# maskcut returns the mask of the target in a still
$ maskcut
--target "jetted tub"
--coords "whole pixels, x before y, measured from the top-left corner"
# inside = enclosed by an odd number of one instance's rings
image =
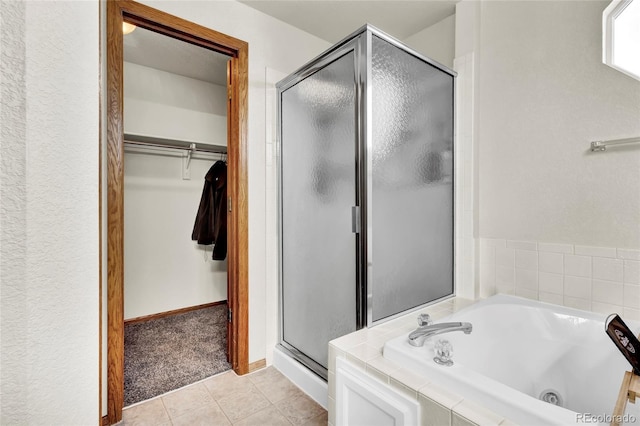
[[[423,374],[434,382],[463,397],[477,403],[521,425],[552,425],[609,423],[624,373],[631,367],[604,331],[604,315],[543,303],[511,296],[496,295],[434,322],[470,322],[473,326],[473,332],[467,335],[459,331],[437,335],[427,340],[422,348],[409,345],[407,334],[386,342],[383,353],[384,357],[401,365],[408,370]],[[453,366],[443,366],[434,362],[434,343],[444,338],[453,345]],[[640,425],[640,402],[627,405],[624,423]],[[542,394],[553,400],[558,396],[562,407],[540,400]],[[625,321],[637,336],[640,327],[637,322]]]

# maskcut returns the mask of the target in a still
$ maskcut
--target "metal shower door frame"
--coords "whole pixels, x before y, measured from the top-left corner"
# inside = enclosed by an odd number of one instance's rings
[[[453,77],[457,77],[457,72],[427,57],[412,49],[397,39],[383,32],[372,25],[367,24],[353,34],[363,33],[365,50],[363,59],[365,74],[362,79],[365,85],[363,91],[362,106],[365,112],[359,119],[362,131],[361,140],[361,160],[363,164],[361,176],[364,187],[364,201],[361,208],[363,228],[365,231],[361,237],[364,269],[362,273],[363,279],[363,298],[366,302],[363,308],[364,323],[367,327],[383,323],[427,306],[452,297],[456,294],[456,237],[455,214],[456,208],[455,173],[452,174],[452,214],[455,218],[452,222],[452,279],[453,283],[452,294],[434,300],[381,319],[374,321],[373,316],[373,305],[372,301],[374,289],[368,278],[373,276],[373,209],[368,208],[373,192],[373,155],[373,134],[372,123],[367,119],[373,115],[372,88],[368,83],[372,78],[372,67],[373,37],[375,36],[423,62]],[[455,131],[456,87],[454,82],[452,96],[453,120],[452,125],[454,130],[452,144],[454,167],[454,172],[457,159],[455,155],[456,137]]]
[[[278,247],[278,288],[279,312],[278,344],[286,352],[322,378],[327,379],[327,370],[293,346],[284,341],[283,330],[283,289],[282,192],[282,128],[281,123],[282,93],[346,54],[353,51],[355,63],[356,104],[355,143],[356,196],[354,202],[359,209],[360,226],[355,249],[356,253],[356,305],[354,309],[357,329],[385,322],[410,312],[451,297],[456,294],[455,257],[456,244],[455,233],[455,219],[452,227],[453,255],[453,294],[441,298],[377,321],[373,321],[373,308],[371,302],[374,290],[367,279],[372,275],[373,220],[372,210],[367,207],[372,197],[373,187],[372,153],[373,147],[371,118],[372,114],[372,87],[368,84],[372,77],[372,42],[374,35],[405,52],[453,77],[457,76],[456,72],[441,64],[428,58],[374,27],[367,24],[346,37],[277,84],[277,134],[276,151],[277,163]],[[454,213],[456,208],[455,198],[455,176],[452,175],[453,198],[452,203]],[[456,95],[454,83],[453,88],[453,107],[454,113]],[[456,138],[454,130],[453,139],[453,152],[455,153]],[[453,125],[455,131],[455,114],[453,114]],[[454,154],[454,171],[457,159]]]
[[[323,379],[327,380],[327,370],[320,364],[284,340],[283,331],[284,327],[283,296],[283,243],[282,239],[283,225],[282,221],[283,193],[282,135],[283,130],[281,125],[282,115],[282,95],[285,91],[314,74],[335,61],[352,52],[354,53],[354,67],[355,71],[354,80],[356,97],[354,114],[357,119],[354,123],[355,131],[354,150],[355,190],[354,206],[362,206],[362,184],[360,176],[363,168],[360,161],[361,139],[362,96],[365,87],[361,61],[364,56],[362,49],[366,48],[359,34],[354,34],[320,55],[316,58],[283,80],[277,83],[277,121],[278,125],[276,149],[277,165],[277,203],[279,211],[277,228],[278,236],[278,286],[279,314],[278,343],[281,349],[300,362]],[[354,288],[356,295],[356,305],[353,310],[356,322],[356,329],[361,329],[366,325],[365,310],[366,302],[364,298],[366,291],[362,274],[362,232],[357,232],[355,251],[356,249],[356,282]]]

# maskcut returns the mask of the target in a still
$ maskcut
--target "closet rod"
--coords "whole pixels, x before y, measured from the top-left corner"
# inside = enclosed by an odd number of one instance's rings
[[[636,137],[632,138],[619,139],[611,140],[607,140],[595,141],[591,142],[591,152],[599,152],[606,151],[606,147],[612,145],[617,145],[633,143],[640,143],[640,137]]]
[[[134,140],[128,139],[125,135],[124,143],[131,146],[152,147],[175,149],[210,153],[223,154],[227,154],[227,148],[224,146],[203,146],[203,144],[185,143],[182,144],[177,142],[166,140],[156,139],[158,140],[143,140],[135,138],[139,140]],[[195,145],[195,149],[191,148]]]

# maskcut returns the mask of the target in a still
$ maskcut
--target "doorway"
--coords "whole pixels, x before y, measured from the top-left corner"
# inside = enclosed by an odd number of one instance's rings
[[[245,42],[132,1],[108,1],[107,9],[106,135],[107,208],[106,212],[107,234],[107,268],[107,423],[112,424],[121,420],[124,401],[124,156],[123,95],[123,22],[220,53],[230,57],[227,73],[227,145],[228,159],[227,189],[228,267],[227,296],[230,311],[228,327],[229,362],[236,373],[242,375],[248,373],[248,261],[247,136],[248,46]]]

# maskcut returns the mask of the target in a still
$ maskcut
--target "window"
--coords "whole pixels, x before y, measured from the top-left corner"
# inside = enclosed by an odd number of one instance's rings
[[[613,0],[609,6],[603,11],[603,62],[608,65],[634,78],[640,80],[640,0]]]

